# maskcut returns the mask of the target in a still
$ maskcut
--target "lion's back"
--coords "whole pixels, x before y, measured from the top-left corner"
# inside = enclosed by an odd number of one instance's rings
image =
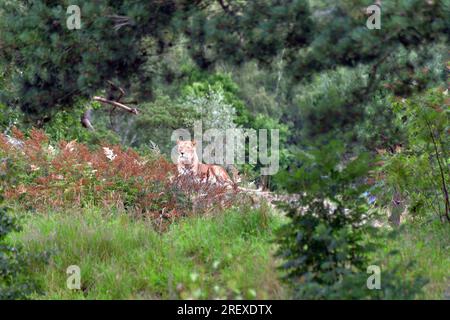
[[[232,181],[226,170],[222,167],[218,165],[200,164],[199,163],[199,168],[202,175],[203,176],[208,180],[217,180],[217,182],[228,183],[232,183]]]

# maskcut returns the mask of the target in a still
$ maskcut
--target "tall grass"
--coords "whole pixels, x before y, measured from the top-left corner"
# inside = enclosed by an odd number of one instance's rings
[[[53,253],[48,265],[33,265],[33,275],[41,285],[45,295],[32,298],[57,299],[163,299],[246,298],[250,299],[287,298],[285,291],[279,282],[279,273],[276,269],[277,262],[273,259],[273,232],[282,222],[282,218],[271,215],[264,210],[247,210],[232,209],[213,217],[190,217],[173,224],[163,233],[156,232],[151,221],[133,219],[121,212],[107,213],[97,207],[80,211],[50,212],[46,214],[30,215],[25,219],[24,231],[14,236],[11,240],[24,246],[25,250],[32,252],[49,250]],[[67,276],[66,270],[69,265],[78,265],[81,270],[81,290],[69,290],[66,285]]]
[[[379,249],[375,255],[384,261],[387,268],[412,260],[414,261],[414,265],[409,270],[402,270],[404,281],[409,281],[418,277],[422,276],[427,278],[428,282],[423,291],[417,298],[420,299],[450,299],[450,226],[447,224],[443,224],[437,221],[426,223],[415,223],[409,222],[402,226],[395,237],[389,237],[384,239],[379,244]],[[388,254],[394,250],[397,254],[393,255]]]

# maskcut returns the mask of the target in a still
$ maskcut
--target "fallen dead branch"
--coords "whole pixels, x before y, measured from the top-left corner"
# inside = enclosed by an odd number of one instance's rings
[[[123,110],[134,114],[138,116],[139,112],[137,108],[132,108],[121,103],[115,101],[109,100],[105,98],[97,96],[95,96],[94,95],[93,100],[98,101],[102,103],[108,104],[119,108]]]

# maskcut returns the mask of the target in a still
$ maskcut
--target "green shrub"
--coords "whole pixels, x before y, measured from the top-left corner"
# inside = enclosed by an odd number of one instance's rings
[[[369,169],[369,158],[364,153],[355,159],[343,164],[342,159],[344,149],[342,145],[336,142],[332,142],[319,149],[313,149],[298,158],[302,164],[297,170],[285,175],[287,189],[292,192],[305,192],[296,205],[288,207],[288,214],[292,221],[281,228],[279,235],[280,248],[278,253],[285,261],[281,267],[287,272],[286,279],[294,288],[294,298],[307,299],[336,299],[413,298],[423,284],[422,279],[416,279],[410,283],[401,283],[399,276],[402,269],[382,270],[382,282],[380,290],[368,290],[366,282],[368,278],[367,269],[370,265],[381,265],[381,263],[370,261],[370,253],[375,250],[373,239],[379,235],[371,223],[378,213],[369,207],[367,199],[363,195],[368,187],[362,182]],[[402,265],[398,268],[408,268],[408,266]]]
[[[439,88],[408,99],[397,100],[392,103],[392,108],[396,116],[395,122],[405,130],[406,138],[404,145],[393,152],[381,151],[384,163],[381,169],[383,178],[378,183],[383,187],[378,197],[391,197],[393,192],[398,192],[409,206],[409,212],[414,216],[420,219],[430,217],[430,212],[444,221],[450,222],[450,204],[449,200],[450,184],[449,178],[450,144],[448,137],[450,109],[448,105],[448,98],[446,92]]]
[[[8,209],[2,205],[0,208],[0,300],[5,299],[22,299],[26,298],[31,294],[38,291],[39,289],[34,280],[29,275],[30,259],[39,259],[42,261],[43,255],[31,255],[23,254],[20,247],[9,245],[6,239],[10,233],[20,231],[21,229],[18,225],[16,220],[8,214]]]

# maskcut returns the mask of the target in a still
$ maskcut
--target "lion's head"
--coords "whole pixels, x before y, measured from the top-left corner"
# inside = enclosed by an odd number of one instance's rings
[[[185,165],[197,165],[199,161],[198,162],[198,157],[196,151],[196,141],[186,141],[178,140],[177,143],[177,150],[179,155],[178,160],[178,164]]]

